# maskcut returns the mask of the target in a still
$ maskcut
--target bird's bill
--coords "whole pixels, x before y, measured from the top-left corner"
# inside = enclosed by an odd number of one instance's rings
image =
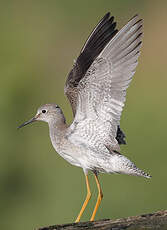
[[[28,121],[25,122],[19,126],[18,125],[18,129],[19,129],[31,123],[36,121],[36,119],[38,118],[34,117]]]

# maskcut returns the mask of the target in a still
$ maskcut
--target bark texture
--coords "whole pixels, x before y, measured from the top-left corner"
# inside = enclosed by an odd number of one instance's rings
[[[114,220],[109,219],[96,221],[92,222],[84,222],[67,224],[50,226],[48,227],[39,228],[38,230],[90,230],[140,230],[167,230],[167,210],[163,210],[165,211],[159,211],[154,213],[146,214],[145,214],[138,216],[131,217]]]

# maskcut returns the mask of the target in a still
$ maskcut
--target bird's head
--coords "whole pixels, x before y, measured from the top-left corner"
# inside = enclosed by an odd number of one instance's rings
[[[43,121],[49,123],[51,123],[53,121],[62,121],[62,118],[64,121],[64,116],[61,109],[58,105],[54,104],[46,104],[38,108],[36,115],[31,119],[25,122],[17,128],[20,128],[33,122],[38,121]]]

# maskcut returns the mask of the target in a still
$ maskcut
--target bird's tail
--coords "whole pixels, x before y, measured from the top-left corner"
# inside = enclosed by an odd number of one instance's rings
[[[131,172],[132,170],[131,175],[140,176],[147,178],[151,178],[152,176],[140,169],[136,167],[134,168],[133,169],[132,167]]]
[[[112,152],[112,157],[110,159],[110,164],[112,167],[110,172],[114,172],[116,173],[132,175],[137,176],[141,176],[147,178],[151,178],[151,175],[150,175],[142,170],[136,167],[137,166],[126,157],[118,153],[114,152]]]

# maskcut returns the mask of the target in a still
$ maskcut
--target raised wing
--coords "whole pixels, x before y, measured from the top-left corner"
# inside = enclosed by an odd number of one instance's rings
[[[115,35],[118,31],[116,28],[116,22],[114,22],[114,16],[110,17],[110,13],[107,13],[100,21],[94,29],[90,35],[82,48],[79,56],[75,62],[73,68],[68,75],[64,90],[65,93],[70,102],[72,109],[74,117],[76,112],[76,107],[78,95],[78,91],[79,89],[78,85],[80,81],[85,75],[88,69],[96,58],[104,48],[107,44]],[[122,130],[118,126],[116,139],[117,139],[119,144],[126,144],[125,140],[125,136]]]
[[[79,82],[77,86],[78,95],[77,99],[75,119],[71,127],[73,139],[84,142],[91,146],[92,142],[94,146],[100,145],[113,146],[113,150],[117,145],[116,136],[117,130],[120,120],[121,113],[125,102],[126,90],[128,87],[136,68],[142,42],[142,20],[136,15],[112,38],[95,60],[87,71],[84,77]],[[82,135],[80,132],[82,129]]]
[[[79,91],[78,85],[80,81],[85,75],[87,71],[93,62],[96,58],[101,52],[106,45],[117,32],[118,31],[114,28],[116,27],[116,22],[114,22],[114,17],[110,17],[110,13],[107,13],[101,20],[92,32],[88,38],[81,51],[79,56],[75,62],[73,68],[68,75],[64,90],[64,91],[68,98],[72,107],[73,114],[75,117],[77,99],[78,95],[78,89]]]

